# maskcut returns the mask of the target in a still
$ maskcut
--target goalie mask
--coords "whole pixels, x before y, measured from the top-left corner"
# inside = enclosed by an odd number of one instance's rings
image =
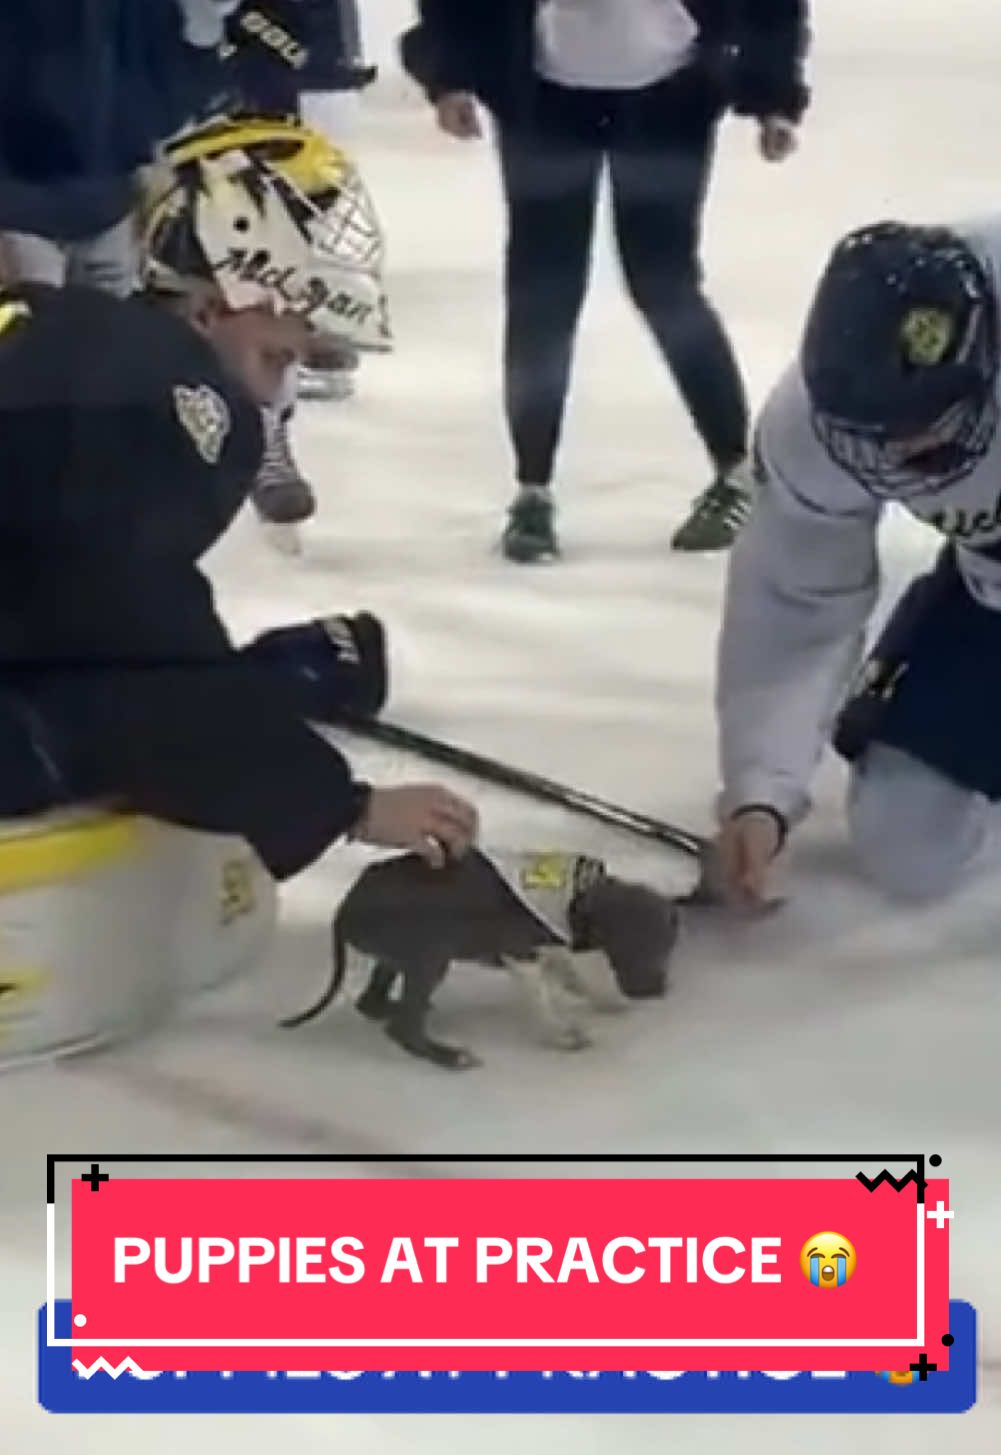
[[[819,286],[807,324],[801,358],[815,432],[832,459],[878,498],[898,500],[943,489],[969,475],[986,453],[997,431],[998,298],[988,269],[962,238],[948,230],[886,223],[851,234],[835,250]]]
[[[300,314],[315,330],[361,349],[385,350],[393,346],[382,276],[384,240],[368,194],[354,164],[321,136],[294,122],[224,118],[180,135],[167,145],[161,162],[148,174],[142,224],[142,268],[144,285],[154,291],[179,292],[195,281],[211,281],[234,310],[269,304],[282,311]]]

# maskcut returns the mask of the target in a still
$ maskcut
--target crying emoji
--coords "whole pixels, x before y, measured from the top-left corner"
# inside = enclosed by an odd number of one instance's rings
[[[843,1286],[855,1272],[857,1260],[854,1245],[841,1235],[833,1232],[822,1232],[809,1239],[802,1249],[800,1261],[803,1274],[813,1286],[821,1288],[834,1288]]]

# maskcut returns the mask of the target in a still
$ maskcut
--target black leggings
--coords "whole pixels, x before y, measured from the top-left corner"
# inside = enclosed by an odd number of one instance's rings
[[[745,455],[748,426],[747,404],[739,369],[722,324],[702,293],[699,248],[701,216],[714,147],[718,109],[706,83],[692,70],[654,86],[630,92],[578,91],[540,82],[531,112],[522,122],[499,126],[499,145],[509,222],[506,276],[505,400],[519,483],[549,484],[561,430],[577,324],[586,291],[599,181],[607,157],[618,246],[627,287],[659,345],[715,467],[727,471]]]

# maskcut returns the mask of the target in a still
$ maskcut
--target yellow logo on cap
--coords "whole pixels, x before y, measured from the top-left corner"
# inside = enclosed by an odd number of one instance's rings
[[[902,324],[901,339],[907,361],[915,365],[926,367],[938,365],[943,361],[954,339],[955,327],[953,318],[944,310],[931,307],[916,307],[908,312]]]

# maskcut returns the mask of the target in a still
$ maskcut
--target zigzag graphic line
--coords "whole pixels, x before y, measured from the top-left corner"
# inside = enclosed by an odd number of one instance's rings
[[[151,1380],[160,1376],[160,1371],[145,1371],[128,1356],[117,1365],[112,1365],[102,1356],[89,1366],[79,1359],[74,1359],[72,1366],[78,1377],[89,1381],[96,1373],[105,1373],[115,1381],[124,1374],[143,1380]]]
[[[873,1192],[885,1182],[892,1186],[895,1191],[900,1192],[912,1182],[917,1186],[921,1186],[921,1182],[916,1171],[911,1169],[901,1178],[894,1177],[888,1170],[884,1169],[876,1177],[871,1179],[861,1172],[856,1174],[856,1178],[868,1191]]]

